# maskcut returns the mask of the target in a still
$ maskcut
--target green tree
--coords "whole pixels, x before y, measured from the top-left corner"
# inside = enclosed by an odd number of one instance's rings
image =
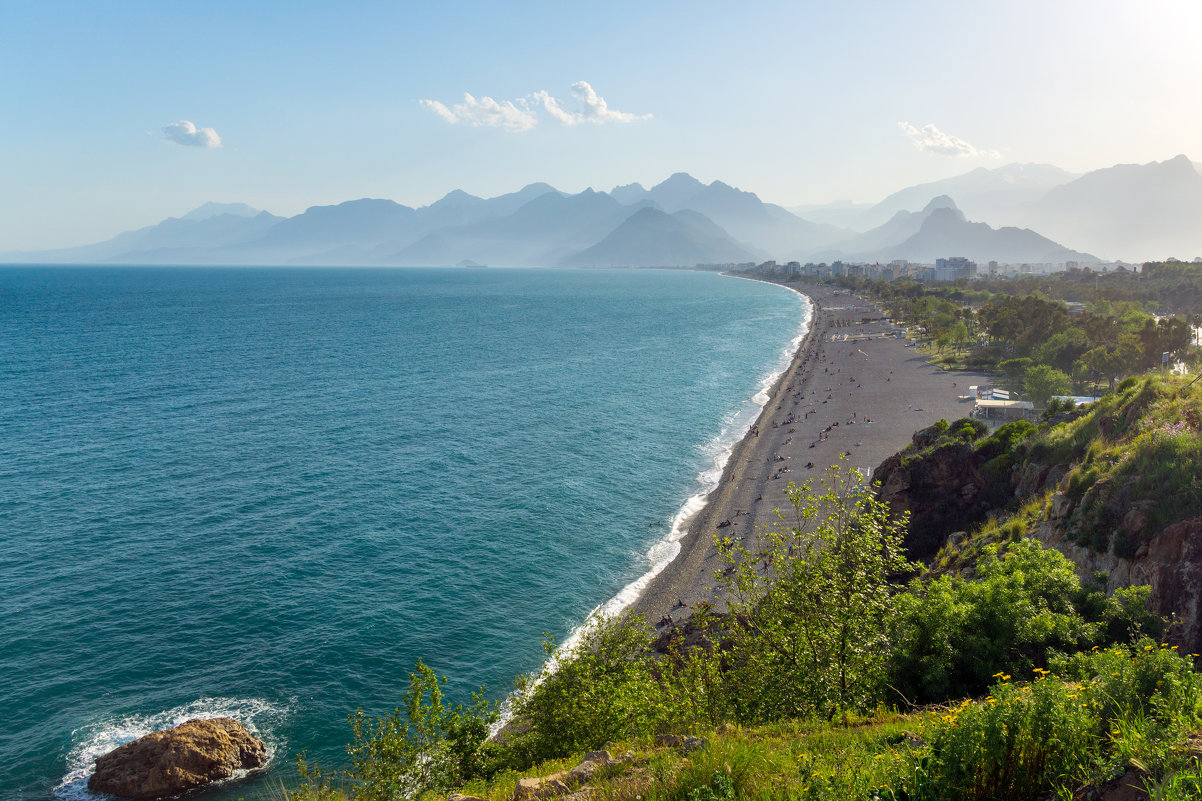
[[[409,687],[404,697],[404,706],[381,718],[370,718],[361,709],[349,717],[355,739],[347,748],[352,764],[350,778],[356,789],[355,799],[365,801],[389,801],[412,798],[457,787],[469,778],[490,773],[489,761],[496,746],[486,742],[490,725],[496,718],[496,713],[479,693],[474,695],[472,706],[465,710],[462,706],[449,707],[443,703],[442,686],[446,679],[440,679],[420,659],[409,676]]]
[[[868,707],[880,700],[887,652],[886,622],[891,610],[892,578],[916,567],[905,559],[902,543],[907,517],[892,520],[888,506],[878,499],[856,472],[841,470],[836,464],[819,484],[788,485],[793,521],[768,533],[762,548],[746,551],[740,542],[728,539],[718,541],[730,568],[720,579],[732,590],[731,610],[738,624],[732,633],[734,651],[739,654],[732,679],[741,687],[743,716],[760,719],[814,715],[831,716],[840,711]]]
[[[1066,373],[1072,370],[1074,365],[1084,352],[1091,347],[1086,333],[1082,328],[1074,326],[1057,333],[1050,338],[1036,350],[1036,358],[1041,362],[1052,366]]]
[[[1071,390],[1071,381],[1068,375],[1053,367],[1046,365],[1035,365],[1026,370],[1024,380],[1024,386],[1027,397],[1037,405],[1045,405],[1050,397],[1054,395],[1068,395]]]
[[[1137,636],[1141,630],[1157,630],[1157,620],[1145,610],[1149,587],[1124,588],[1108,598],[1096,587],[1083,587],[1073,564],[1057,551],[1043,548],[1037,540],[1027,539],[1010,544],[1004,551],[999,545],[988,545],[976,564],[977,577],[973,580],[946,574],[928,581],[915,580],[906,593],[898,595],[890,628],[896,648],[891,662],[890,683],[908,701],[920,703],[979,694],[991,685],[999,671],[1026,678],[1034,667],[1043,668],[1054,651],[1066,653],[1087,649],[1094,644]]]
[[[1026,357],[1004,360],[998,364],[998,368],[1004,373],[1007,382],[1007,386],[1016,390],[1023,385],[1024,378],[1027,371],[1033,364],[1032,359]]]
[[[655,655],[651,652],[651,633],[644,620],[634,614],[596,622],[570,651],[558,653],[549,639],[544,642],[548,660],[538,677],[518,676],[514,715],[526,728],[512,738],[508,746],[517,764],[526,765],[600,747],[606,742],[648,733],[658,723],[666,718],[665,695],[657,678]],[[671,676],[661,673],[658,677],[668,681]]]
[[[1094,375],[1106,378],[1112,391],[1117,380],[1138,370],[1142,354],[1142,349],[1138,338],[1130,334],[1119,335],[1118,342],[1115,346],[1098,346],[1084,353],[1080,361],[1084,370]]]

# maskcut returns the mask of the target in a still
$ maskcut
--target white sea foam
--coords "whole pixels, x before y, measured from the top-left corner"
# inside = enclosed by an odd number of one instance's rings
[[[114,715],[83,726],[72,732],[73,747],[66,756],[67,773],[54,790],[54,797],[66,801],[94,801],[105,796],[89,792],[86,786],[97,758],[120,746],[152,732],[171,728],[193,718],[231,717],[239,721],[253,734],[265,742],[270,765],[276,753],[286,753],[286,744],[277,733],[280,724],[289,712],[288,707],[274,704],[260,699],[202,698],[187,704],[162,712],[147,714]]]
[[[587,633],[602,621],[618,614],[633,604],[654,579],[680,554],[680,541],[687,533],[692,518],[704,507],[709,495],[716,489],[735,446],[747,433],[771,398],[771,390],[791,362],[809,330],[813,315],[813,305],[807,296],[789,287],[781,287],[800,295],[806,310],[797,333],[782,351],[778,360],[760,382],[760,386],[750,399],[730,414],[723,430],[702,447],[702,452],[712,458],[712,465],[696,476],[700,489],[686,500],[673,518],[668,534],[647,551],[648,569],[611,598],[593,609],[582,624],[571,631],[544,666],[542,675],[555,670],[561,657],[572,653]],[[511,717],[512,696],[503,702],[500,720],[492,729],[495,734]]]

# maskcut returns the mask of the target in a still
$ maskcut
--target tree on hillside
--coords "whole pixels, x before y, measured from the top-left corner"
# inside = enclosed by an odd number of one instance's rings
[[[1125,334],[1120,336],[1117,344],[1112,347],[1098,346],[1083,354],[1080,361],[1083,370],[1096,377],[1105,377],[1112,392],[1117,380],[1138,370],[1142,354],[1141,344],[1134,335]]]
[[[1026,373],[1033,365],[1032,359],[1026,357],[1004,360],[998,364],[998,369],[1002,371],[1006,379],[1006,386],[1016,390],[1022,386]]]
[[[1042,406],[1047,404],[1049,398],[1055,395],[1068,395],[1071,391],[1071,382],[1069,376],[1062,371],[1048,365],[1035,365],[1026,370],[1024,380],[1024,386],[1027,397],[1037,405]]]
[[[907,518],[891,519],[889,507],[877,498],[856,472],[834,465],[816,489],[813,481],[787,488],[793,515],[791,523],[768,533],[762,548],[749,552],[740,541],[725,539],[718,542],[730,568],[720,579],[732,592],[731,610],[741,623],[734,632],[735,645],[744,655],[733,669],[745,703],[758,708],[744,711],[751,718],[769,719],[818,713],[828,717],[841,710],[864,708],[879,697],[887,652],[885,631],[893,592],[890,578],[914,569],[904,556],[902,541]]]
[[[1071,327],[1055,334],[1036,350],[1038,360],[1066,373],[1071,372],[1083,353],[1090,349],[1091,345],[1084,330],[1079,327]]]

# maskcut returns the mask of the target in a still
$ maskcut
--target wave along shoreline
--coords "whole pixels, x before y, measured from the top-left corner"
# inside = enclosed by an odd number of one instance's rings
[[[594,607],[585,617],[584,621],[573,629],[539,670],[537,683],[547,671],[554,672],[561,656],[570,654],[597,624],[619,614],[633,604],[650,584],[680,554],[681,542],[695,517],[705,506],[710,496],[719,486],[726,466],[736,446],[746,435],[772,397],[772,391],[796,356],[811,328],[814,316],[814,303],[808,296],[792,287],[762,281],[798,295],[802,301],[802,318],[796,334],[782,350],[779,358],[762,380],[754,394],[740,403],[739,407],[727,415],[729,423],[701,449],[712,454],[713,466],[697,475],[696,480],[701,486],[700,490],[689,496],[674,516],[668,534],[649,548],[645,556],[651,565],[643,574],[623,587],[616,595]],[[513,698],[513,693],[503,703],[500,719],[493,727],[494,734],[502,729],[512,716],[511,706]],[[722,277],[744,280],[753,279],[721,273]]]
[[[112,716],[81,727],[72,732],[73,747],[65,756],[67,771],[51,794],[60,801],[94,801],[108,796],[87,789],[87,781],[94,771],[96,759],[116,748],[153,732],[171,728],[195,718],[231,717],[242,723],[255,736],[263,740],[267,748],[267,763],[258,772],[275,766],[277,757],[287,753],[287,742],[278,732],[291,711],[292,703],[281,705],[256,698],[202,698],[162,712]],[[238,781],[251,772],[241,771],[222,784]]]

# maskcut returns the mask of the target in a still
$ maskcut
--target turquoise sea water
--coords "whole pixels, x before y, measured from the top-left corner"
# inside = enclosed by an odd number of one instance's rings
[[[491,698],[504,697],[515,674],[539,668],[543,631],[562,641],[602,602],[630,596],[653,564],[671,555],[670,521],[687,502],[714,482],[723,452],[759,412],[753,400],[800,332],[808,308],[801,297],[777,287],[705,273],[656,271],[0,268],[0,797],[17,799],[88,798],[83,785],[95,756],[138,735],[199,715],[230,714],[251,725],[270,744],[274,777],[287,777],[296,751],[335,766],[343,761],[349,711],[383,712],[400,702],[408,672],[419,657],[450,679],[449,693],[460,700],[482,683]],[[218,790],[216,798],[271,794],[268,779]]]

